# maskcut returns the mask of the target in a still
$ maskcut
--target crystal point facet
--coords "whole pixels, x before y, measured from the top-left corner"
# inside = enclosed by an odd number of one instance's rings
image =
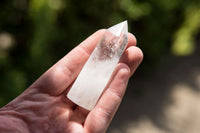
[[[125,21],[120,23],[109,28],[104,34],[94,50],[75,81],[67,95],[68,98],[75,103],[80,106],[88,110],[89,110],[93,109],[106,86],[123,52],[127,45],[128,41],[128,30],[127,21]]]
[[[124,21],[120,23],[113,26],[109,28],[108,27],[108,31],[109,31],[116,36],[120,36],[121,33],[127,34],[128,32],[128,30],[127,21]]]

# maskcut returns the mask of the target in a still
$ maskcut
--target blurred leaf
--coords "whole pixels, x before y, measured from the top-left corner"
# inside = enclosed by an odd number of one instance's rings
[[[174,39],[174,41],[172,47],[172,52],[176,55],[188,55],[193,53],[195,49],[195,45],[194,43],[195,37],[199,30],[200,26],[200,6],[196,5],[192,5],[188,7],[185,14],[185,19],[183,24],[178,30],[175,34]]]
[[[133,0],[122,0],[121,3],[121,9],[125,11],[130,18],[136,20],[142,17],[150,14],[151,12],[151,7],[149,3],[145,2],[141,3],[143,2],[137,2]]]

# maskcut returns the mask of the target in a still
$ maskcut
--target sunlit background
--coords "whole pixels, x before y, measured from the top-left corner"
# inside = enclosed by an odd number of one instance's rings
[[[44,72],[77,45],[90,35],[99,29],[109,27],[124,20],[128,20],[129,27],[129,31],[135,35],[138,42],[138,46],[144,51],[144,60],[135,74],[130,80],[127,92],[119,109],[108,130],[109,133],[198,133],[200,130],[200,49],[200,0],[115,0],[1,0],[0,5],[0,106],[3,106],[22,92]]]

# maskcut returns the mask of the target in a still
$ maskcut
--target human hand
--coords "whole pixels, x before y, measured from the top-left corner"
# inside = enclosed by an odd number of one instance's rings
[[[45,132],[52,133],[100,133],[105,132],[113,117],[120,103],[125,92],[129,77],[132,75],[142,60],[143,55],[140,49],[136,47],[136,40],[134,36],[129,33],[128,38],[128,45],[113,74],[111,81],[99,100],[97,104],[92,111],[88,111],[76,105],[69,100],[66,95],[74,81],[78,75],[82,68],[85,63],[105,31],[106,30],[100,30],[95,33],[88,38],[70,52],[47,71],[26,90],[19,96],[1,109],[0,110],[0,132],[25,133],[31,132],[32,133],[41,133]]]

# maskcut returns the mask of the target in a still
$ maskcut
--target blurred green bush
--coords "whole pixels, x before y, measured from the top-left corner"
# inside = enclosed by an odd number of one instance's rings
[[[105,28],[124,20],[128,20],[130,32],[134,33],[138,41],[138,45],[144,52],[145,57],[144,64],[149,66],[158,64],[165,54],[172,53],[175,55],[190,55],[195,49],[194,41],[195,37],[199,31],[200,21],[200,0],[187,0],[183,1],[179,0],[174,0],[172,1],[166,0],[92,0],[94,1],[86,0],[82,1],[78,0],[1,0],[0,5],[0,86],[0,106],[3,106],[19,94],[35,80],[46,70],[58,60],[70,51],[74,47],[95,31],[101,28]]]

